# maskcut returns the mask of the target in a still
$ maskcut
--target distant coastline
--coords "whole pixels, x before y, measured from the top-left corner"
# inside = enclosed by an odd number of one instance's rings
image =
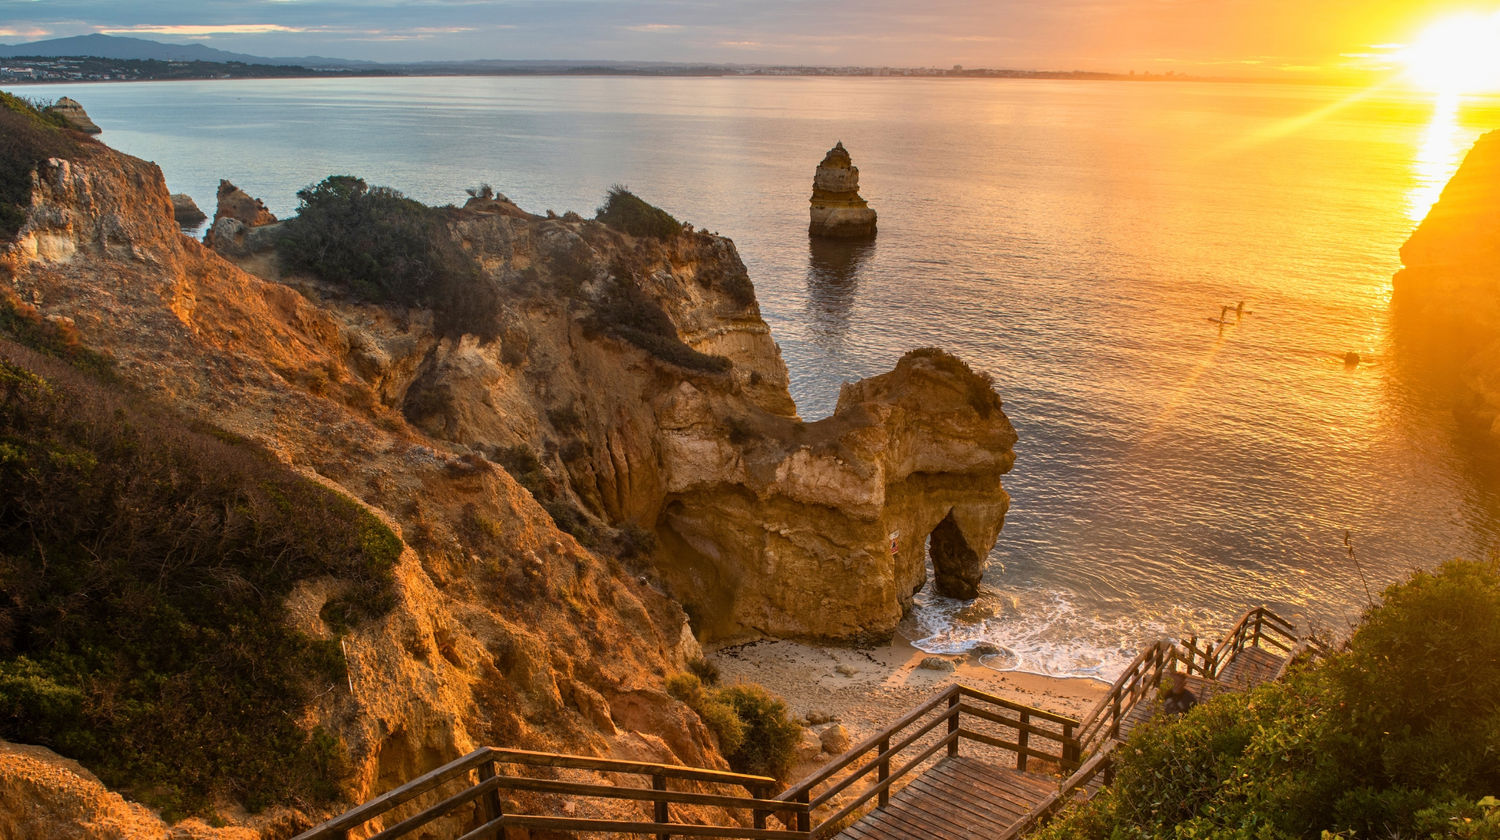
[[[1004,79],[1142,82],[1183,82],[1334,85],[1349,84],[1347,80],[1201,76],[1178,73],[1119,73],[1088,71],[1051,71],[980,68],[931,68],[787,66],[733,66],[686,64],[650,64],[602,62],[532,62],[488,61],[362,66],[309,66],[231,62],[175,61],[82,57],[19,57],[0,60],[0,85],[295,78],[493,76],[612,76],[696,78],[751,77],[823,77]]]

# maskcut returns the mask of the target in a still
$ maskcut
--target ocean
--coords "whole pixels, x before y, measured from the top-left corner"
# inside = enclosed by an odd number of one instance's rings
[[[13,88],[22,96],[79,99],[115,148],[160,163],[171,190],[190,194],[211,214],[218,180],[227,177],[284,217],[296,210],[296,191],[331,174],[354,174],[432,204],[463,203],[465,189],[486,182],[528,210],[591,214],[611,185],[621,183],[682,219],[735,239],[791,373],[792,393],[805,420],[830,414],[842,383],[885,371],[909,348],[940,345],[991,374],[1019,435],[1010,513],[975,602],[963,604],[924,593],[902,631],[929,652],[959,652],[988,641],[991,667],[1110,680],[1143,644],[1162,636],[1211,635],[1258,603],[1337,636],[1388,583],[1455,557],[1483,558],[1500,549],[1500,493],[1493,470],[1475,462],[1449,407],[1394,345],[1390,290],[1400,247],[1478,134],[1500,126],[1500,100],[1440,99],[1384,90],[1245,84],[874,78],[447,77],[96,84]],[[805,230],[814,166],[840,140],[860,167],[862,194],[880,214],[877,240],[858,246],[810,243]]]

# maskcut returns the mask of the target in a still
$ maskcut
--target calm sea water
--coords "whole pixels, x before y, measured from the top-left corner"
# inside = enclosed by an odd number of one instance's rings
[[[211,210],[218,178],[229,178],[285,216],[296,207],[295,190],[333,173],[353,173],[430,203],[462,202],[464,189],[486,181],[528,209],[591,212],[614,182],[738,244],[791,372],[793,396],[808,420],[831,412],[841,382],[886,371],[907,348],[939,344],[992,373],[1019,435],[1011,514],[990,562],[981,599],[968,605],[925,596],[904,630],[930,651],[961,651],[984,639],[1004,649],[989,664],[1047,673],[1111,678],[1146,640],[1195,631],[1212,634],[1244,608],[1258,603],[1337,631],[1359,615],[1367,596],[1414,568],[1500,550],[1500,495],[1466,459],[1451,415],[1392,350],[1389,300],[1399,247],[1479,132],[1500,126],[1500,103],[1437,101],[1339,89],[1242,85],[875,79],[436,78],[126,84],[26,88],[26,96],[74,96],[105,129],[104,142],[162,165],[169,185]],[[811,246],[805,232],[813,167],[841,139],[861,169],[863,194],[881,214],[878,241],[860,247]],[[1224,327],[1209,321],[1242,300],[1248,313]],[[1348,350],[1365,361],[1346,368]],[[1350,533],[1358,565],[1343,546]]]

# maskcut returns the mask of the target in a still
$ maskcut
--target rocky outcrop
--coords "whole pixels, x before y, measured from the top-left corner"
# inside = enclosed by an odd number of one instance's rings
[[[227,180],[221,180],[217,192],[217,206],[212,225],[204,236],[204,243],[215,250],[227,255],[244,257],[254,253],[265,251],[273,245],[277,219],[264,205],[262,201],[251,196]]]
[[[1405,268],[1395,276],[1393,298],[1399,342],[1430,363],[1429,375],[1449,382],[1460,415],[1495,438],[1500,438],[1500,130],[1480,137],[1434,205],[1400,251]]]
[[[181,227],[188,228],[194,228],[206,221],[207,217],[188,194],[171,194],[169,197],[172,204],[174,218]]]
[[[700,652],[693,631],[712,641],[761,635],[855,639],[888,636],[924,581],[928,543],[940,591],[971,597],[1008,505],[1000,477],[1012,465],[1015,436],[987,379],[940,350],[913,351],[888,374],[845,386],[834,416],[804,424],[789,395],[787,373],[732,241],[686,229],[665,239],[637,238],[576,216],[537,218],[494,196],[441,216],[502,305],[493,340],[439,333],[428,310],[362,303],[318,278],[286,273],[268,243],[245,239],[234,263],[181,235],[157,167],[102,148],[40,166],[25,226],[0,257],[0,274],[46,317],[70,319],[84,343],[113,355],[122,379],[189,415],[255,441],[308,475],[336,486],[393,525],[407,544],[396,569],[397,605],[387,617],[355,627],[345,638],[351,683],[324,696],[305,719],[338,734],[352,761],[344,786],[350,800],[366,800],[482,743],[722,766],[707,729],[662,690],[663,679]],[[287,604],[299,629],[322,639],[332,634],[321,616],[336,587],[307,584]],[[221,204],[220,222],[248,224],[233,212]],[[289,815],[300,826],[317,815]]]
[[[160,171],[153,165],[97,146],[66,160],[48,160],[37,170],[26,222],[0,253],[0,280],[51,320],[69,319],[83,343],[113,356],[119,376],[150,398],[171,404],[184,415],[256,442],[311,478],[337,487],[389,523],[407,543],[395,569],[395,605],[385,617],[357,625],[343,636],[349,674],[298,720],[334,733],[350,758],[348,775],[338,780],[349,801],[363,801],[482,744],[626,756],[644,760],[723,766],[709,734],[686,709],[661,691],[663,681],[699,652],[680,607],[650,581],[581,546],[511,477],[462,445],[424,435],[396,410],[421,361],[441,346],[425,313],[322,305],[315,294],[253,277],[180,233]],[[317,639],[333,637],[322,610],[339,591],[327,583],[300,587],[287,603],[297,627]],[[276,808],[265,813],[291,828],[266,834],[283,838],[328,814]],[[222,818],[243,822],[231,809]]]
[[[102,129],[92,121],[80,103],[68,97],[61,97],[52,105],[46,108],[44,112],[61,116],[71,127],[88,134],[102,134]]]
[[[271,824],[248,827],[214,828],[195,818],[169,828],[157,814],[110,791],[82,766],[45,748],[0,742],[0,824],[6,837],[58,840],[254,840],[264,834],[289,834],[291,827]]]
[[[848,239],[873,237],[876,231],[876,213],[859,194],[859,173],[840,140],[827,154],[815,171],[814,188],[811,200],[809,233],[813,236]]]

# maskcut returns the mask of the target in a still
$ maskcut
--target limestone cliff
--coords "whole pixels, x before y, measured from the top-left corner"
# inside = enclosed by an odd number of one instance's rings
[[[1008,501],[999,479],[1012,465],[1015,436],[987,381],[941,351],[912,355],[891,374],[847,387],[832,418],[805,424],[796,416],[784,365],[760,313],[745,269],[729,239],[685,230],[663,241],[627,236],[595,221],[530,217],[502,199],[476,200],[449,220],[454,232],[503,299],[497,340],[441,339],[346,306],[308,277],[280,277],[314,297],[357,338],[355,366],[382,398],[428,434],[481,452],[519,474],[557,520],[587,542],[602,540],[600,525],[649,534],[655,571],[691,615],[699,638],[714,641],[763,635],[843,639],[888,637],[925,581],[927,538],[932,535],[938,588],[957,597],[974,597],[985,557],[999,533]],[[270,263],[261,255],[244,259],[246,268],[265,271]],[[652,326],[643,314],[654,307],[667,317]]]
[[[120,375],[149,395],[264,446],[288,464],[360,501],[402,535],[396,606],[387,617],[354,627],[346,638],[350,684],[323,697],[307,718],[337,733],[350,751],[349,799],[363,800],[483,743],[723,766],[701,721],[661,691],[664,677],[699,652],[682,606],[704,639],[760,635],[866,639],[889,634],[924,581],[929,537],[940,590],[971,597],[1009,503],[999,479],[1012,465],[1015,436],[987,379],[940,350],[913,351],[891,373],[846,386],[833,417],[804,424],[788,393],[786,371],[732,242],[686,228],[662,239],[632,237],[593,220],[535,217],[493,193],[441,213],[447,231],[480,273],[475,289],[500,301],[490,339],[440,329],[431,309],[363,302],[320,278],[285,271],[275,248],[278,222],[241,227],[262,235],[212,238],[224,255],[182,236],[156,166],[95,146],[38,166],[26,222],[0,258],[0,273],[18,296],[115,358]],[[333,581],[299,586],[287,605],[302,631],[331,638],[323,607],[339,594]],[[293,813],[282,824],[303,825],[314,816]]]
[[[859,194],[859,169],[854,166],[850,155],[840,141],[825,155],[815,171],[813,195],[810,200],[810,236],[846,239],[860,239],[874,237],[876,230],[877,214]]]
[[[1452,376],[1460,414],[1495,438],[1500,438],[1500,130],[1483,135],[1474,145],[1436,203],[1400,251],[1405,268],[1394,277],[1394,299],[1399,338],[1435,363],[1433,367],[1444,377]]]
[[[651,583],[580,547],[511,477],[463,447],[420,434],[388,406],[382,378],[410,374],[403,361],[421,358],[439,346],[423,313],[350,308],[335,316],[289,286],[252,277],[180,233],[158,168],[95,145],[64,159],[46,160],[37,170],[25,224],[0,255],[0,281],[51,319],[73,324],[84,343],[113,355],[119,375],[149,396],[261,444],[306,475],[339,488],[391,524],[406,542],[395,572],[395,606],[384,618],[355,626],[344,636],[349,682],[322,696],[305,720],[336,733],[349,752],[349,774],[339,781],[350,801],[364,800],[486,742],[723,767],[707,732],[688,710],[661,691],[662,680],[698,652],[680,607]],[[339,594],[336,581],[299,587],[288,606],[300,628],[317,639],[334,636],[322,609]],[[286,812],[267,836],[280,837],[327,814]]]
[[[87,114],[81,103],[68,97],[61,97],[53,104],[46,108],[47,112],[61,116],[72,127],[87,134],[99,134],[103,131]]]

